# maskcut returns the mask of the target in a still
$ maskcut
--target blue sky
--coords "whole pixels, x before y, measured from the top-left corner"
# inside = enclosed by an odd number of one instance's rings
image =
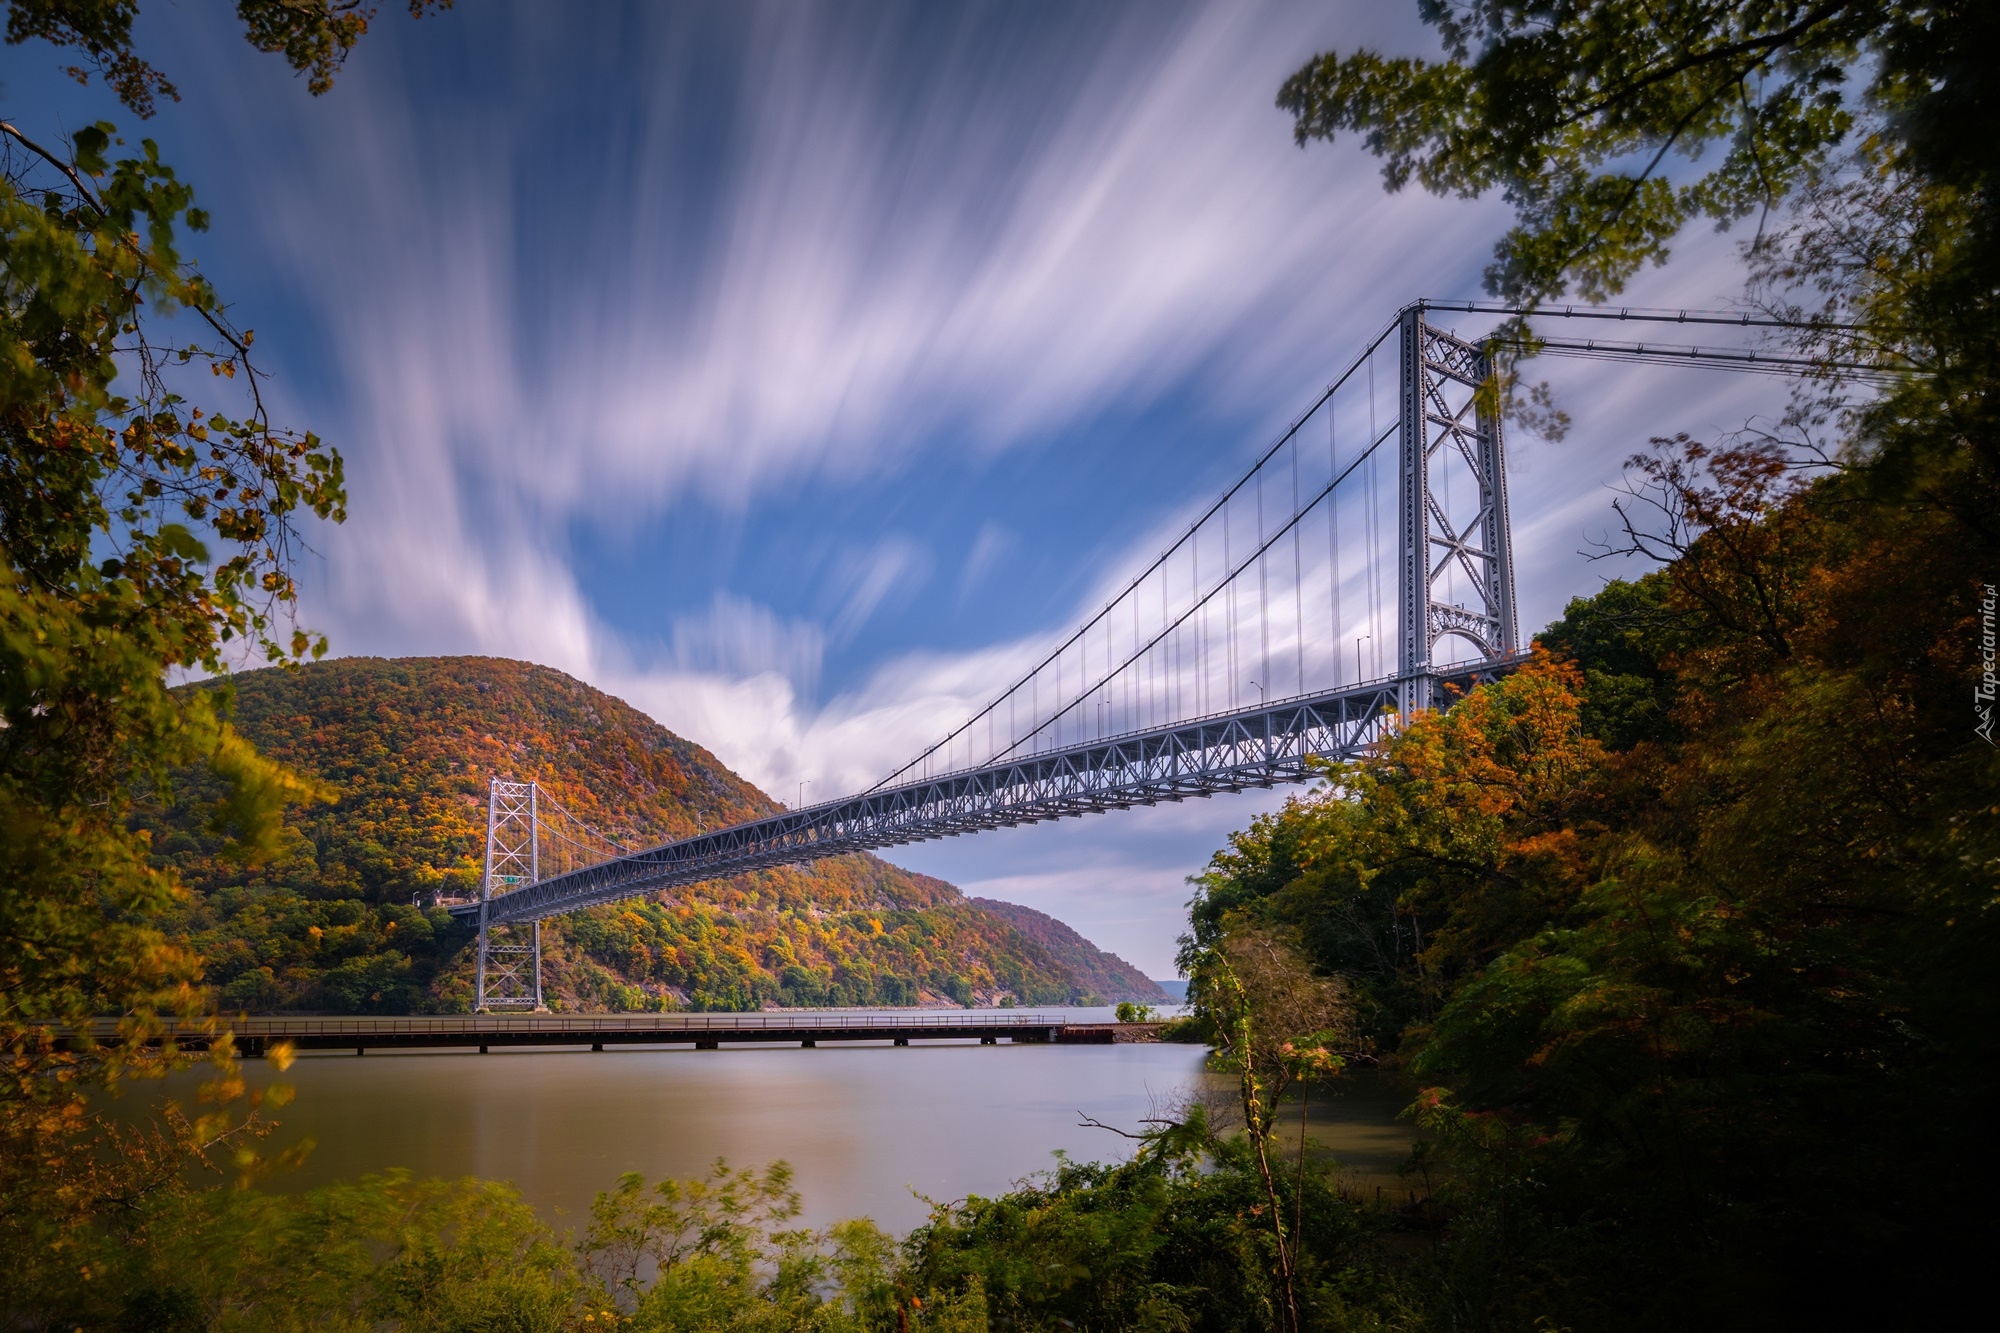
[[[1285,74],[1325,47],[1427,50],[1412,4],[1159,4],[473,5],[413,24],[388,7],[330,95],[314,100],[276,59],[249,50],[221,7],[149,5],[140,32],[185,96],[146,127],[216,218],[194,249],[275,374],[280,417],[315,429],[347,454],[352,519],[312,537],[307,616],[345,654],[495,653],[543,661],[630,700],[785,801],[823,799],[871,783],[977,707],[1247,464],[1402,302],[1471,295],[1506,214],[1496,203],[1384,194],[1376,165],[1352,145],[1298,149],[1272,99]],[[1523,624],[1540,625],[1613,572],[1577,554],[1611,516],[1605,487],[1649,436],[1684,430],[1709,438],[1782,405],[1783,386],[1756,377],[1587,363],[1548,366],[1577,426],[1566,441],[1509,440]],[[891,851],[890,860],[1054,913],[1157,976],[1168,976],[1190,872],[1279,792],[1116,815]],[[32,134],[129,114],[61,80],[46,46],[0,50],[0,111]],[[1733,239],[1701,233],[1632,290],[1633,305],[1716,306],[1740,289]]]

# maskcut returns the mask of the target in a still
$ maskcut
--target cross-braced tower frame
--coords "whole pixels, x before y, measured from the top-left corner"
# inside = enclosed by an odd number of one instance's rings
[[[1422,303],[1401,313],[1400,532],[1400,707],[1403,714],[1436,706],[1436,672],[1444,663],[1440,641],[1456,636],[1474,648],[1479,659],[1498,659],[1517,648],[1515,594],[1501,428],[1492,394],[1480,392],[1494,369],[1488,350],[1429,326]]]
[[[540,881],[538,784],[518,783],[495,778],[490,780],[485,864],[480,901],[475,1010],[482,1012],[497,1009],[540,1009],[543,1005],[541,983],[541,927],[539,919],[528,924],[530,937],[525,943],[519,939],[520,925],[497,926],[489,921],[491,901],[496,894]],[[508,931],[506,942],[494,942],[493,931],[501,929]]]

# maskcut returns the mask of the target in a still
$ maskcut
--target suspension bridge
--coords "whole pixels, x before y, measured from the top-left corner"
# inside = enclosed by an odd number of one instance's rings
[[[1519,635],[1502,429],[1486,386],[1507,343],[1463,338],[1436,325],[1433,312],[1514,317],[1528,312],[1492,304],[1420,302],[1402,310],[1234,484],[1094,614],[986,706],[869,790],[643,850],[621,851],[582,825],[534,782],[490,781],[485,872],[478,899],[448,909],[478,929],[477,1008],[492,1010],[541,1008],[540,921],[585,907],[775,866],[991,829],[1309,780],[1313,761],[1352,758],[1385,739],[1401,717],[1441,705],[1525,661]],[[1796,376],[1824,366],[1755,349],[1539,337],[1536,354],[1710,366]],[[1535,317],[1770,328],[1783,322],[1734,313],[1567,308],[1534,312]]]

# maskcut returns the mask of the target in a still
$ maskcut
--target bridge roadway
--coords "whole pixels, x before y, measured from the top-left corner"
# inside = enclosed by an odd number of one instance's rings
[[[261,1057],[275,1042],[290,1042],[297,1050],[377,1050],[453,1048],[584,1046],[600,1051],[611,1045],[691,1045],[697,1049],[718,1049],[722,1043],[781,1043],[812,1047],[821,1042],[889,1041],[902,1047],[914,1040],[974,1040],[993,1045],[1003,1038],[1020,1043],[1111,1044],[1118,1034],[1111,1024],[1070,1022],[1064,1014],[938,1011],[907,1014],[828,1011],[794,1011],[751,1014],[622,1014],[616,1015],[488,1014],[408,1017],[246,1017],[168,1021],[153,1044],[170,1039],[185,1049],[208,1049],[222,1031],[233,1032],[239,1053]],[[117,1039],[118,1020],[106,1019],[90,1024],[91,1036],[100,1043]]]
[[[642,894],[776,866],[965,833],[1312,779],[1311,759],[1352,758],[1383,738],[1391,717],[1404,710],[1408,681],[1393,677],[1111,738],[867,792],[715,831],[534,882],[480,901],[449,904],[453,916],[476,923],[484,906],[489,924],[524,923]],[[1431,670],[1430,680],[1461,691],[1506,672],[1528,658],[1523,654]]]

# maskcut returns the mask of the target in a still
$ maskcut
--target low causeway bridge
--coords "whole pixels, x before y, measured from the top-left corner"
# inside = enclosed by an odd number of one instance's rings
[[[690,1046],[698,1050],[718,1050],[724,1045],[783,1044],[811,1048],[821,1043],[885,1042],[901,1047],[913,1042],[964,1041],[1052,1044],[1111,1044],[1121,1038],[1152,1037],[1158,1025],[1074,1022],[1061,1013],[791,1011],[750,1014],[483,1014],[403,1017],[245,1017],[167,1022],[152,1044],[171,1041],[185,1050],[209,1049],[225,1031],[232,1034],[239,1053],[260,1058],[281,1041],[300,1051],[347,1051],[475,1048],[482,1054],[497,1048],[589,1047],[598,1052],[613,1046]],[[117,1040],[119,1021],[105,1018],[87,1029],[99,1043]],[[70,1032],[66,1044],[74,1044],[80,1033]]]

